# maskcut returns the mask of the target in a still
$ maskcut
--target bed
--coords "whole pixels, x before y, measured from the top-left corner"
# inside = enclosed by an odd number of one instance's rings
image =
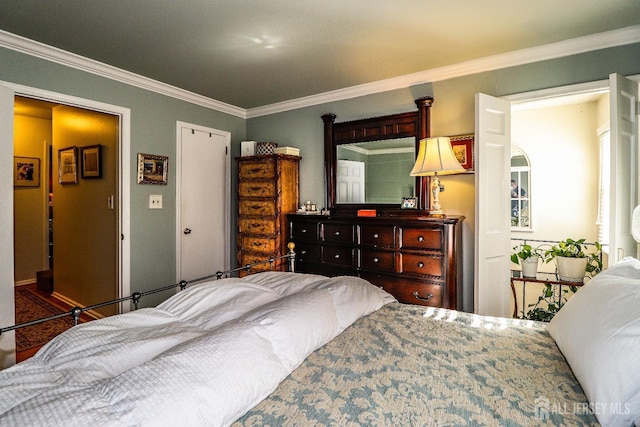
[[[295,425],[492,425],[519,426],[544,424],[628,426],[640,423],[640,262],[628,259],[597,276],[572,297],[549,325],[517,319],[491,318],[444,309],[399,304],[389,294],[357,277],[327,277],[295,273],[267,272],[195,285],[171,297],[160,305],[75,326],[43,347],[33,358],[0,372],[0,425],[192,426]]]

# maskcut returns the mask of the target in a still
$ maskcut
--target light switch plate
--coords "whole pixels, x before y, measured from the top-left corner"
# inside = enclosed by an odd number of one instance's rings
[[[149,209],[162,209],[162,195],[149,195]]]

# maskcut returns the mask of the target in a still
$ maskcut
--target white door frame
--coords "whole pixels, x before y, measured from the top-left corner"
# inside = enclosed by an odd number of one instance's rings
[[[225,144],[227,148],[227,161],[226,168],[228,172],[225,177],[225,192],[224,201],[225,205],[224,210],[225,214],[224,223],[225,234],[224,238],[228,245],[224,249],[224,270],[230,269],[231,233],[230,209],[231,187],[231,168],[230,155],[231,149],[230,145],[231,141],[231,136],[230,132],[220,130],[180,121],[176,121],[176,178],[177,182],[176,189],[176,281],[183,280],[179,277],[181,270],[182,256],[181,239],[183,230],[181,210],[182,194],[181,172],[182,164],[182,129],[185,128],[218,135],[225,138]]]
[[[119,117],[120,134],[118,167],[119,171],[118,181],[119,199],[118,226],[120,235],[118,265],[118,298],[129,296],[131,291],[130,284],[130,259],[131,255],[130,246],[131,242],[130,225],[130,152],[131,140],[130,135],[131,113],[130,109],[97,101],[31,87],[0,81],[0,84],[13,90],[16,95],[52,102],[115,115]],[[130,308],[130,304],[120,303],[119,312],[127,312]]]

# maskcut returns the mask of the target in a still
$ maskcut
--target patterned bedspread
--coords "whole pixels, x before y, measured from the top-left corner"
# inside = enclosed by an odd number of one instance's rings
[[[308,426],[317,425],[350,426],[372,425],[381,426],[449,426],[478,425],[497,426],[562,425],[569,426],[598,425],[596,418],[589,412],[584,393],[543,324],[515,319],[494,319],[453,311],[392,303],[358,321],[334,340],[315,352],[269,396],[232,425]]]

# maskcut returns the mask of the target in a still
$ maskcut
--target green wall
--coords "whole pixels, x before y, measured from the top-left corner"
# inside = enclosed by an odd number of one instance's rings
[[[0,47],[0,81],[9,82],[131,109],[131,125],[130,174],[128,178],[131,184],[131,214],[130,219],[131,235],[124,238],[131,238],[131,291],[142,291],[174,282],[176,273],[175,263],[175,191],[176,121],[182,121],[230,132],[232,137],[232,157],[239,155],[239,141],[245,140],[245,120],[240,118],[75,69]],[[167,186],[136,185],[136,165],[137,153],[148,153],[169,156],[169,177]],[[163,194],[163,210],[148,211],[148,194]],[[234,176],[235,162],[231,161]],[[236,203],[232,199],[232,210]],[[235,230],[235,220],[232,225]]]
[[[311,200],[320,207],[324,206],[323,138],[322,113],[337,113],[337,122],[416,109],[414,99],[429,94],[436,100],[432,109],[432,135],[454,135],[474,132],[474,96],[477,91],[498,96],[603,79],[613,72],[629,75],[640,74],[640,43],[488,72],[339,101],[246,120],[82,71],[0,47],[0,80],[124,107],[131,109],[131,173],[129,178],[131,186],[131,291],[140,291],[173,281],[175,277],[175,166],[175,124],[177,120],[228,131],[232,136],[232,159],[239,155],[239,140],[277,141],[280,146],[290,145],[301,149],[301,200]],[[474,205],[473,174],[443,178],[446,189],[440,199],[448,213],[464,215],[464,249],[465,287],[472,289]],[[140,152],[170,156],[168,187],[154,187],[135,184],[136,156]],[[163,194],[164,208],[161,212],[147,210],[147,198],[153,192]],[[235,207],[237,182],[235,164],[232,160],[232,213]],[[465,306],[472,300],[472,295],[465,294]],[[232,230],[236,230],[235,213],[232,217]]]
[[[454,135],[474,133],[475,123],[475,94],[480,92],[499,97],[519,93],[607,79],[609,74],[614,72],[626,75],[640,74],[640,44],[634,44],[525,65],[497,70],[370,95],[255,118],[247,119],[247,138],[253,140],[275,141],[280,145],[289,145],[301,149],[300,199],[316,201],[319,207],[324,207],[323,131],[322,114],[333,113],[337,115],[336,122],[407,111],[416,110],[414,99],[429,95],[434,97],[431,118],[431,134],[435,136]],[[464,304],[466,310],[473,309],[473,273],[475,209],[474,174],[441,177],[445,190],[440,196],[440,201],[447,214],[466,216],[463,226]]]

